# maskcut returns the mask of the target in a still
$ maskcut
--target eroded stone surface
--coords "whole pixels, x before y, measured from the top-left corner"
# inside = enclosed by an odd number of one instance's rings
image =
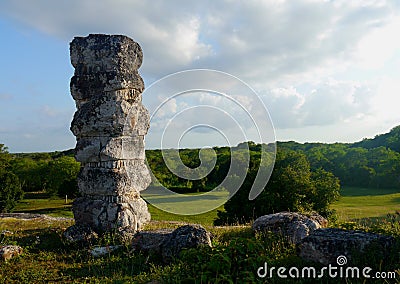
[[[326,227],[328,223],[326,219],[319,215],[306,216],[302,214],[294,212],[281,212],[279,213],[271,214],[262,216],[256,219],[253,224],[252,227],[254,231],[262,232],[263,231],[270,231],[274,233],[280,234],[288,238],[292,242],[296,244],[309,235],[313,231],[320,228]]]
[[[185,225],[174,230],[163,242],[161,248],[162,257],[164,262],[168,263],[174,258],[178,256],[180,252],[184,249],[191,248],[196,248],[200,246],[212,246],[211,241],[211,236],[209,232],[205,228],[200,225]]]
[[[161,250],[163,242],[168,238],[173,231],[173,229],[158,229],[160,230],[146,231],[140,232],[136,234],[134,238],[132,243],[132,247],[136,250],[147,253],[152,253],[161,254]]]
[[[298,247],[298,255],[304,259],[320,263],[325,265],[332,264],[337,264],[337,258],[344,255],[347,259],[351,260],[354,253],[366,253],[370,248],[376,250],[376,253],[381,253],[382,259],[388,253],[394,241],[394,237],[370,233],[360,231],[346,230],[334,228],[326,228],[316,230],[307,237],[302,240]]]
[[[94,257],[99,257],[110,254],[115,251],[121,248],[122,246],[123,245],[118,245],[116,246],[110,246],[100,247],[96,247],[90,250],[90,254]]]
[[[105,35],[97,34],[84,37],[76,37],[70,44],[71,63],[75,69],[70,85],[71,94],[76,102],[77,110],[71,124],[71,130],[77,139],[76,150],[76,158],[81,164],[81,170],[78,177],[78,186],[82,197],[76,199],[73,205],[73,210],[76,226],[74,230],[88,227],[97,233],[115,230],[123,232],[134,232],[140,229],[150,218],[146,203],[140,196],[140,191],[146,189],[151,180],[149,172],[145,162],[144,139],[149,127],[149,114],[146,108],[142,105],[141,94],[144,89],[144,83],[138,71],[143,59],[142,51],[138,43],[125,36],[119,35]],[[79,239],[79,234],[69,232],[72,240],[76,234]]]
[[[63,238],[66,243],[70,244],[74,243],[85,246],[89,245],[95,241],[98,237],[98,234],[88,225],[75,225],[68,227],[64,233],[63,234]]]
[[[212,246],[211,239],[211,235],[203,226],[196,224],[185,225],[173,230],[169,229],[140,232],[135,235],[132,245],[134,249],[140,251],[148,253],[155,253],[161,255],[163,262],[167,263],[171,262],[174,258],[179,256],[179,254],[183,249],[196,248],[202,246]]]
[[[8,245],[4,246],[0,246],[0,259],[4,261],[7,261],[14,257],[19,256],[21,253],[22,255],[23,250],[20,246],[12,245]]]

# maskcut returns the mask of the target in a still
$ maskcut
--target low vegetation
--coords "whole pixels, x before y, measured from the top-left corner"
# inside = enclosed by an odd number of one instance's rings
[[[301,268],[307,266],[322,267],[318,264],[305,262],[296,256],[296,247],[278,236],[270,234],[254,234],[248,225],[220,227],[214,227],[211,222],[201,222],[213,235],[213,248],[192,249],[183,251],[178,259],[167,265],[163,264],[158,255],[145,255],[131,250],[129,246],[122,247],[119,251],[97,258],[90,255],[89,250],[99,245],[115,245],[119,242],[108,234],[88,248],[82,248],[66,245],[62,239],[62,233],[74,220],[52,220],[40,219],[24,220],[8,218],[0,220],[0,231],[8,230],[13,233],[4,233],[0,238],[0,245],[7,244],[16,244],[24,247],[24,254],[7,262],[0,263],[0,283],[43,283],[47,282],[70,283],[148,283],[152,281],[158,281],[162,283],[264,283],[265,279],[257,277],[257,269],[266,262],[271,266],[296,267]],[[400,277],[399,257],[400,245],[400,235],[399,216],[394,214],[386,217],[385,221],[368,226],[355,222],[336,222],[333,226],[349,229],[356,229],[387,234],[396,237],[397,242],[390,256],[383,260],[375,261],[373,250],[368,254],[352,260],[352,265],[370,266],[376,271],[396,271],[398,280]],[[169,228],[175,228],[181,224],[176,222],[161,221],[149,223],[146,229]],[[319,280],[311,279],[301,279],[298,283],[337,283],[337,279],[324,278]],[[268,279],[267,283],[282,283],[281,279],[276,277]],[[197,222],[200,220],[187,218],[186,222]],[[350,283],[363,283],[363,278]]]

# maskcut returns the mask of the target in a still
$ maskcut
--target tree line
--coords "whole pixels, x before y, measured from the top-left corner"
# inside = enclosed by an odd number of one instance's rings
[[[42,153],[32,153],[10,154],[4,144],[0,144],[0,212],[9,212],[13,210],[18,200],[22,199],[25,192],[35,192],[39,191],[48,193],[48,196],[62,196],[67,194],[71,197],[75,197],[78,195],[77,178],[80,168],[80,163],[75,161],[72,150],[62,152]]]
[[[308,143],[302,144],[294,142],[282,142],[278,143],[278,148],[295,150],[304,153],[309,161],[312,170],[320,168],[332,173],[340,179],[341,185],[347,186],[377,188],[387,188],[400,189],[400,126],[392,129],[389,133],[378,135],[373,139],[368,139],[355,143],[337,143],[333,144],[315,143]]]
[[[317,143],[278,142],[275,166],[270,180],[262,194],[255,201],[244,203],[259,167],[261,145],[253,142],[242,143],[232,149],[228,147],[214,147],[211,152],[195,149],[181,149],[178,156],[168,156],[168,151],[154,150],[146,150],[147,164],[154,176],[152,186],[162,185],[178,193],[202,192],[211,190],[222,183],[231,167],[241,168],[247,166],[244,157],[248,147],[250,155],[246,177],[238,193],[225,204],[225,212],[219,213],[219,220],[224,223],[246,221],[261,214],[286,210],[314,210],[326,215],[330,214],[328,207],[330,203],[338,198],[340,185],[362,187],[387,188],[400,188],[400,125],[387,133],[355,143],[337,143],[333,144]],[[78,195],[76,179],[81,165],[73,157],[73,149],[63,152],[10,154],[4,145],[0,143],[0,211],[11,211],[17,200],[22,198],[23,192],[36,191],[44,191],[51,195],[68,195],[73,197]],[[209,173],[200,179],[186,179],[172,173],[170,169],[182,172],[196,168],[203,162],[210,162],[215,152],[216,158],[215,165]],[[231,159],[231,154],[235,152],[235,159]],[[178,157],[183,163],[177,162]],[[168,166],[164,162],[168,159]]]

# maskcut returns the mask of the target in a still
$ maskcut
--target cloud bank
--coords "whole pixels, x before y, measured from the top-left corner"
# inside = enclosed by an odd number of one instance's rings
[[[278,139],[296,139],[296,135],[306,128],[310,130],[310,140],[323,140],[326,136],[324,130],[336,125],[337,133],[350,124],[363,126],[364,131],[347,139],[359,139],[366,135],[375,134],[382,125],[389,128],[398,122],[396,110],[390,107],[400,103],[397,94],[400,86],[396,83],[399,73],[400,43],[393,39],[400,28],[399,5],[396,1],[373,0],[363,1],[324,1],[310,0],[288,1],[282,0],[260,1],[165,1],[157,0],[149,2],[141,1],[83,0],[55,1],[39,0],[35,1],[5,0],[0,3],[0,15],[9,22],[23,24],[66,43],[75,36],[95,33],[126,34],[140,43],[144,51],[144,61],[141,71],[147,85],[168,74],[185,69],[200,68],[215,69],[230,73],[245,81],[258,92],[269,109],[278,133]],[[179,108],[170,101],[169,112],[175,113]],[[208,97],[198,98],[200,102]],[[154,101],[158,98],[148,98]]]

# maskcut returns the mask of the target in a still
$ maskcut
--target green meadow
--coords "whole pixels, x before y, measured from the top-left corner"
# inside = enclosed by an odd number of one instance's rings
[[[197,208],[196,210],[201,212],[206,208],[204,204],[210,199],[216,203],[212,205],[213,210],[199,214],[193,215],[180,215],[167,212],[150,204],[148,206],[153,221],[159,221],[192,223],[196,223],[204,225],[212,225],[214,220],[217,216],[217,210],[223,210],[223,205],[219,205],[222,198],[226,198],[225,194],[220,192],[206,194],[191,194],[187,196],[193,198],[189,205]],[[38,192],[39,193],[27,193],[24,199],[18,203],[14,212],[38,214],[46,214],[53,217],[74,217],[71,210],[73,200],[69,199],[65,200],[57,197],[52,198],[48,198],[46,194]],[[162,208],[170,209],[170,211],[174,211],[174,204],[170,196],[160,196],[152,195],[152,201],[155,201],[155,198],[160,199],[164,202],[161,202],[156,203]],[[176,206],[182,210],[183,210],[182,203],[179,198]]]
[[[396,212],[400,212],[400,194],[399,190],[391,189],[359,188],[361,187],[343,187],[341,191],[341,196],[338,201],[332,204],[331,208],[336,210],[338,219],[341,221],[359,221],[369,219],[373,220],[379,218],[385,217],[389,214],[392,214]]]
[[[194,215],[179,215],[168,213],[149,204],[152,221],[144,229],[175,228],[185,223],[199,223],[206,227],[213,235],[213,249],[185,250],[178,259],[167,265],[163,264],[157,255],[146,255],[132,251],[129,246],[124,246],[116,252],[99,258],[92,257],[88,252],[92,247],[118,244],[111,234],[104,236],[87,249],[65,244],[62,238],[63,231],[73,223],[73,219],[34,219],[26,220],[11,218],[0,219],[0,232],[4,230],[11,231],[11,235],[0,235],[0,246],[4,244],[18,244],[24,248],[24,254],[7,262],[0,262],[0,283],[180,283],[265,283],[263,279],[258,278],[256,272],[258,267],[268,260],[268,264],[273,266],[300,267],[310,265],[297,256],[296,247],[280,237],[272,235],[254,235],[249,225],[218,227],[212,224],[217,215],[217,210],[223,210],[223,206],[202,214]],[[336,210],[338,218],[336,222],[331,222],[331,226],[352,229],[357,229],[393,235],[397,240],[400,235],[399,215],[393,214],[399,209],[400,193],[389,189],[370,189],[345,187],[339,200],[330,207]],[[71,207],[72,201],[59,198],[49,198],[43,193],[28,193],[16,208],[16,212],[47,214],[54,217],[72,217]],[[400,275],[396,253],[400,246],[398,241],[392,255],[381,263],[376,263],[374,269],[378,270],[395,271],[398,279]],[[371,251],[367,256],[351,261],[355,265],[370,264],[375,252]],[[197,206],[201,209],[209,195],[202,196],[190,195],[193,199],[193,206]],[[323,279],[310,281],[303,279],[296,283],[337,283],[335,279]],[[156,198],[161,198],[159,203],[169,206],[174,205],[170,196],[152,196]],[[280,279],[274,278],[267,283],[282,283]],[[221,193],[212,193],[221,198]],[[348,283],[364,283],[356,281]]]
[[[341,197],[331,205],[331,209],[336,210],[338,220],[343,222],[350,221],[358,221],[385,217],[396,212],[400,212],[400,192],[395,189],[382,189],[351,187],[343,187],[341,190]],[[146,195],[147,199],[153,202],[157,201],[157,207],[149,204],[149,210],[154,221],[173,221],[191,223],[197,223],[205,225],[212,225],[218,210],[224,210],[222,205],[220,205],[222,199],[227,197],[223,192],[213,192],[208,194],[190,194],[183,198],[187,207],[187,199],[193,198],[189,206],[197,208],[194,210],[200,212],[205,210],[207,202],[211,202],[214,210],[200,214],[192,215],[182,215],[170,213],[173,212],[185,211],[179,198],[173,198],[167,195],[162,196],[150,195]],[[45,194],[41,193],[28,193],[24,199],[18,203],[15,212],[46,214],[55,217],[73,217],[71,210],[72,204],[72,200],[68,199],[66,204],[65,199],[57,198],[47,198]]]

